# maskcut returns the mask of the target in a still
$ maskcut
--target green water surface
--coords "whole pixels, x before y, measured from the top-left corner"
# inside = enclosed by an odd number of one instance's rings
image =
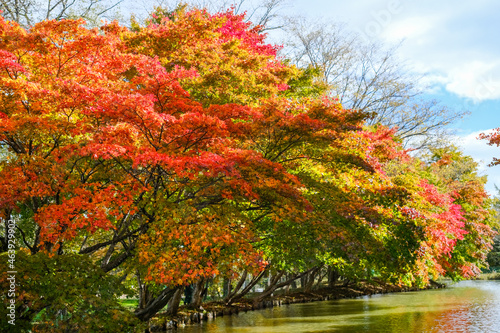
[[[299,333],[314,332],[318,333],[335,332],[392,332],[396,333],[425,332],[476,332],[481,333],[500,332],[500,281],[465,281],[450,285],[447,289],[369,296],[363,298],[290,305],[218,318],[196,326],[187,326],[178,330],[179,333],[191,333],[197,332],[213,333],[232,332],[245,333]]]

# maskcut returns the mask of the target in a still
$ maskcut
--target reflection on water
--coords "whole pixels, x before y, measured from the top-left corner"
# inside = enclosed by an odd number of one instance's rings
[[[296,304],[224,317],[196,326],[189,326],[183,329],[179,329],[179,333],[241,333],[280,333],[373,332],[407,333],[414,332],[476,332],[481,333],[500,332],[500,281],[464,281],[445,289],[371,296],[355,299]]]

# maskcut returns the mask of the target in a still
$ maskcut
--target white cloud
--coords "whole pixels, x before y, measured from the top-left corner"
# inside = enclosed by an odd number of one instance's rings
[[[446,85],[446,89],[462,97],[469,98],[475,101],[479,101],[491,99],[496,99],[500,98],[500,61],[487,63],[480,61],[474,61],[467,64],[462,68],[454,68],[449,71],[449,81]]]
[[[350,22],[351,27],[367,39],[374,41],[380,40],[393,44],[403,41],[400,51],[402,58],[408,59],[418,73],[439,76],[440,80],[433,83],[460,97],[470,99],[476,102],[500,98],[500,45],[497,41],[500,24],[497,15],[500,10],[500,2],[493,0],[466,0],[457,2],[452,0],[423,0],[416,2],[405,0],[373,0],[369,4],[365,1],[339,2],[331,2],[331,8],[339,19]],[[320,0],[309,0],[308,4],[312,9],[315,3],[327,3]],[[323,5],[322,16],[327,11]]]
[[[403,40],[412,40],[413,43],[420,44],[424,44],[427,38],[426,35],[435,30],[436,26],[439,22],[439,16],[414,16],[403,19],[393,21],[382,34],[381,37],[390,42],[397,43]]]
[[[478,102],[500,98],[500,47],[493,41],[497,40],[497,33],[500,29],[500,21],[496,18],[496,14],[500,8],[499,4],[492,0],[470,1],[457,2],[446,0],[437,3],[424,0],[417,3],[405,3],[404,11],[391,22],[382,36],[387,42],[396,42],[398,38],[405,40],[400,51],[403,57],[409,59],[420,73],[426,73],[434,76],[438,75],[446,80],[435,83],[457,96]]]

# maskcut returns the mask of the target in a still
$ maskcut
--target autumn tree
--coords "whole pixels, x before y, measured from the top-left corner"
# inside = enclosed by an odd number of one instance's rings
[[[488,133],[481,133],[478,139],[486,140],[488,145],[497,147],[500,146],[500,128],[496,128]],[[498,257],[499,257],[498,252],[498,240],[499,236],[497,235],[495,239],[494,247],[490,254],[488,254],[488,262],[492,265],[497,266],[499,262]],[[498,157],[494,157],[489,166],[494,167],[500,164],[500,160]],[[495,198],[494,207],[495,213],[495,217],[498,221],[498,198]],[[500,228],[497,227],[496,230],[498,231]]]
[[[46,259],[39,252],[63,255],[67,253],[94,254],[93,260],[103,272],[111,271],[131,255],[134,234],[139,232],[131,220],[136,208],[132,206],[135,187],[117,171],[112,164],[105,161],[121,150],[117,146],[109,145],[98,137],[103,130],[115,133],[103,120],[105,112],[125,114],[133,110],[147,111],[147,105],[151,105],[150,98],[137,93],[135,82],[128,81],[126,72],[132,68],[147,76],[160,67],[154,59],[122,53],[118,36],[84,28],[83,21],[46,21],[36,25],[28,32],[15,23],[0,20],[2,76],[0,140],[10,155],[1,161],[0,194],[1,215],[4,220],[14,218],[18,221],[17,238],[20,244],[42,262]],[[29,320],[52,304],[37,307],[17,303],[18,318],[22,318],[24,307],[30,307]],[[78,316],[69,317],[69,326]],[[35,296],[43,289],[32,289]],[[114,123],[118,131],[124,124]],[[45,270],[42,275],[52,273]]]
[[[337,232],[348,236],[341,241],[335,240],[339,245],[333,257],[331,250],[318,253],[318,247],[309,246],[314,242],[318,245],[318,235],[324,235],[324,229],[303,222],[308,219],[300,218],[301,223],[286,217],[299,216],[299,210],[279,210],[280,224],[273,220],[273,215],[253,215],[258,219],[256,225],[256,246],[262,249],[279,275],[279,268],[288,270],[303,269],[322,262],[317,256],[337,259],[343,256],[343,262],[351,266],[356,262],[361,271],[366,271],[366,262],[389,276],[424,275],[422,282],[429,277],[418,265],[418,251],[421,245],[432,237],[431,228],[437,228],[443,221],[433,215],[436,209],[443,211],[442,219],[448,218],[445,212],[453,211],[452,199],[444,199],[442,208],[430,208],[437,203],[425,197],[426,193],[420,188],[425,184],[417,173],[413,174],[412,193],[402,185],[394,184],[392,179],[384,175],[383,165],[391,160],[411,159],[394,141],[392,132],[382,128],[374,133],[362,129],[363,121],[367,116],[366,110],[344,111],[336,101],[318,105],[302,100],[296,105],[292,103],[258,101],[254,96],[262,116],[253,120],[258,130],[244,132],[247,136],[238,138],[245,147],[262,153],[265,158],[283,165],[287,171],[296,176],[309,192],[322,196],[326,205],[339,207],[331,213],[330,221],[336,224]],[[310,181],[311,175],[303,172],[312,168],[331,171],[329,182],[335,184],[316,190]],[[154,22],[160,27],[176,24],[176,16],[165,19],[158,14]],[[460,216],[457,215],[455,234],[451,232],[443,240],[461,236]],[[410,213],[401,215],[398,208],[407,202],[410,212],[417,211],[421,215]],[[223,100],[212,99],[212,103],[234,101],[239,95],[229,95]],[[185,84],[192,92],[203,90],[203,86]],[[414,220],[419,216],[424,216],[422,223],[429,226],[418,226]],[[429,256],[441,256],[445,251],[443,246]],[[325,205],[318,205],[319,216],[327,209]],[[202,102],[210,95],[206,93],[196,98]],[[322,215],[322,219],[315,216],[314,221],[326,221],[330,218]],[[173,59],[161,48],[158,52],[165,55],[165,59]],[[333,193],[332,197],[325,201],[326,193]],[[326,109],[336,115],[318,112]],[[401,243],[409,245],[405,253]],[[416,278],[411,276],[406,282],[414,282]],[[294,239],[294,248],[288,245]],[[385,227],[376,230],[383,222]],[[139,45],[135,39],[132,47]],[[334,123],[343,125],[335,128]],[[334,243],[328,238],[328,244]],[[302,253],[296,249],[305,249]],[[367,251],[368,246],[374,250]],[[390,193],[389,199],[385,198]]]
[[[492,269],[496,270],[500,265],[500,235],[497,234],[494,239],[493,247],[487,256],[487,260],[491,270]],[[499,221],[500,207],[500,201],[497,196],[493,198],[493,218]],[[495,229],[497,233],[500,228],[496,227]],[[498,194],[498,188],[496,187],[497,192]]]
[[[393,139],[393,131],[380,128],[376,132],[362,131],[349,134],[330,149],[330,159],[313,159],[306,169],[307,178],[299,177],[311,192],[307,197],[315,208],[310,216],[314,221],[310,228],[318,230],[316,241],[317,260],[333,267],[344,275],[356,279],[369,277],[373,272],[379,277],[396,283],[425,285],[429,280],[443,275],[456,279],[477,275],[484,262],[493,234],[491,228],[493,224],[488,211],[489,201],[484,189],[484,180],[476,174],[477,166],[469,157],[463,156],[455,150],[448,151],[456,162],[441,162],[429,165],[429,169],[423,169],[420,161],[408,155]],[[436,151],[432,161],[444,154],[446,150]]]
[[[114,24],[104,27],[102,33],[84,28],[81,21],[40,22],[27,32],[16,24],[3,21],[2,52],[3,78],[1,140],[14,157],[2,161],[2,213],[4,218],[16,217],[20,219],[19,237],[34,256],[41,251],[61,255],[75,251],[83,255],[91,255],[104,272],[114,271],[126,262],[139,264],[137,271],[143,302],[135,315],[145,321],[165,306],[179,287],[224,270],[224,274],[231,274],[232,265],[244,265],[258,269],[263,265],[257,251],[252,249],[253,232],[251,220],[243,214],[253,202],[274,215],[277,202],[301,205],[298,181],[278,164],[267,159],[259,153],[239,146],[239,140],[259,113],[247,106],[231,105],[216,105],[206,108],[191,97],[178,83],[197,79],[196,71],[175,67],[166,69],[154,58],[132,52],[121,38],[130,32]],[[250,54],[263,61],[255,67],[265,74],[269,69],[269,91],[279,91],[280,79],[273,79],[275,69],[286,71],[285,66],[272,59],[272,46],[261,45],[261,38],[237,17],[226,13],[220,16],[209,16],[200,11],[187,14],[186,21],[193,17],[215,21],[223,30],[213,29],[220,39],[249,48]],[[144,279],[166,287],[154,290],[154,285],[143,283]],[[136,257],[135,252],[148,249]],[[172,253],[166,262],[165,253]]]
[[[188,0],[184,1],[176,0],[167,0],[165,1],[158,1],[157,5],[171,10],[180,6],[189,6],[190,9],[198,8],[199,9],[205,9],[213,14],[223,12],[232,9],[235,14],[244,14],[246,21],[259,28],[260,32],[283,28],[284,22],[284,15],[280,12],[289,5],[290,0],[201,0]]]
[[[250,23],[245,22],[243,14],[235,15],[230,11],[212,14],[204,10],[187,11],[184,7],[171,13],[165,9],[158,8],[145,28],[135,24],[136,33],[127,38],[128,43],[133,50],[149,56],[157,56],[164,67],[169,71],[178,66],[188,69],[196,69],[197,76],[181,83],[194,99],[201,102],[204,106],[229,103],[250,104],[256,103],[259,99],[269,97],[288,88],[287,82],[297,71],[283,63],[276,55],[279,47],[264,42],[266,36],[259,33],[258,29],[252,28]]]
[[[413,194],[408,206],[410,212],[420,224],[420,228],[423,232],[425,237],[418,252],[420,271],[426,273],[416,275],[419,279],[424,277],[431,278],[443,275],[456,279],[477,275],[484,264],[484,258],[489,249],[493,235],[492,228],[494,224],[489,211],[490,201],[484,189],[485,179],[477,175],[477,164],[469,157],[463,155],[456,147],[432,148],[430,154],[410,159],[407,163],[399,164],[390,163],[385,171],[407,189],[413,189]]]
[[[487,258],[488,263],[491,269],[497,269],[500,265],[500,237],[497,235],[494,240],[494,242],[492,250],[488,253]]]
[[[47,321],[35,327],[42,329],[63,312],[60,329],[93,329],[99,320],[83,323],[76,314],[100,311],[105,324],[124,310],[112,298],[125,291],[118,281],[134,284],[140,304],[124,327],[137,320],[148,321],[169,303],[171,315],[175,313],[184,287],[218,279],[237,280],[234,292],[227,293],[226,304],[244,296],[265,274],[271,282],[258,300],[301,277],[309,289],[326,266],[337,268],[351,278],[364,278],[376,273],[389,282],[422,284],[435,275],[467,276],[475,273],[491,235],[485,223],[481,183],[452,182],[446,168],[440,166],[436,182],[422,165],[403,149],[391,128],[366,125],[371,113],[360,108],[345,109],[337,98],[318,96],[324,87],[314,82],[315,70],[301,72],[277,56],[278,47],[267,44],[261,31],[230,10],[218,13],[181,7],[174,11],[158,8],[143,26],[135,21],[131,30],[112,22],[99,30],[86,28],[82,20],[43,21],[26,30],[17,23],[0,19],[0,144],[4,150],[0,162],[0,218],[18,220],[17,236],[23,249],[18,252],[30,265],[24,265],[27,301],[16,306],[20,319],[24,313],[27,328],[43,310]],[[54,283],[68,278],[77,280],[75,293],[63,295],[47,291],[47,284],[37,284],[38,277]],[[96,288],[80,291],[96,308],[73,297],[89,282]],[[61,301],[71,305],[67,313],[60,306]]]
[[[480,269],[484,267],[485,258],[491,248],[492,238],[498,222],[493,213],[492,200],[485,191],[486,177],[478,175],[478,164],[469,156],[464,155],[458,148],[452,146],[432,149],[430,154],[427,158],[428,164],[425,176],[439,188],[452,194],[455,203],[460,205],[463,212],[466,233],[463,240],[458,241],[451,258],[454,265],[462,265],[471,270],[468,274],[478,274]]]
[[[480,134],[479,139],[486,140],[488,145],[493,146],[499,147],[500,145],[500,128],[495,128],[497,129],[494,129],[488,133],[482,133]],[[500,159],[496,157],[494,157],[490,164],[490,166],[494,166],[500,164]]]

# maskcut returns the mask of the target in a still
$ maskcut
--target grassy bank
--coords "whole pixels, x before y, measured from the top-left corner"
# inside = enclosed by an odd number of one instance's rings
[[[479,280],[500,280],[500,272],[493,272],[491,273],[484,273],[480,275],[475,279]]]

